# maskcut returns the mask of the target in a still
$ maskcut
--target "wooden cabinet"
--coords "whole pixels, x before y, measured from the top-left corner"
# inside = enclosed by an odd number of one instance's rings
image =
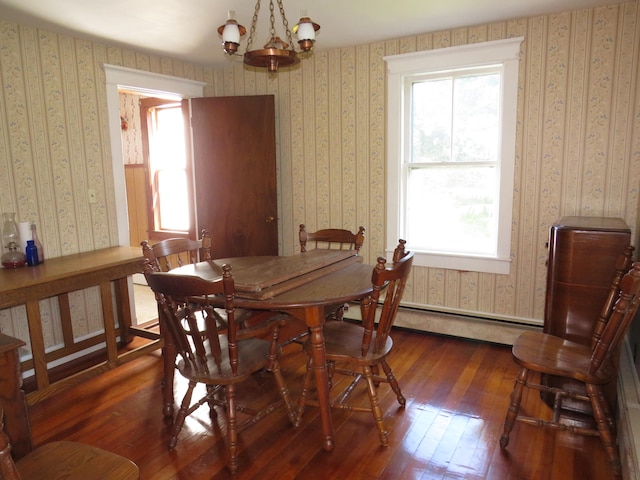
[[[569,216],[559,219],[550,229],[546,296],[544,326],[544,332],[586,345],[590,344],[594,326],[608,293],[615,270],[615,263],[625,246],[631,243],[630,229],[624,221],[619,218]],[[609,400],[613,408],[615,404],[615,384],[610,389]],[[581,410],[589,407],[578,403],[567,408]],[[559,379],[547,379],[551,385]]]
[[[20,459],[32,450],[32,439],[28,408],[22,386],[22,380],[18,350],[25,345],[24,341],[0,333],[0,405],[4,412],[4,431],[9,436],[11,443],[11,454],[16,459]]]

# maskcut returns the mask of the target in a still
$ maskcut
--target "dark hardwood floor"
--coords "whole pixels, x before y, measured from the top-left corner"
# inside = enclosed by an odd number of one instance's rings
[[[371,414],[334,410],[335,450],[329,453],[321,449],[321,434],[317,409],[308,406],[300,429],[292,429],[283,409],[240,433],[239,479],[536,479],[605,479],[614,478],[598,439],[551,432],[521,424],[515,426],[507,452],[500,451],[498,442],[516,372],[509,348],[493,345],[406,331],[394,331],[395,346],[390,361],[407,401],[406,409],[400,409],[393,394],[386,384],[379,389],[390,439],[389,447],[381,447]],[[118,368],[30,407],[34,443],[38,445],[52,440],[67,439],[92,444],[128,457],[139,465],[142,479],[219,479],[232,478],[225,466],[224,432],[225,416],[221,410],[214,421],[204,406],[187,419],[174,452],[167,449],[169,423],[163,421],[161,402],[161,360],[159,354],[152,354]],[[293,344],[283,348],[281,363],[292,394],[298,395],[304,367],[304,356],[299,345]],[[271,374],[256,375],[246,398],[259,402],[274,393]],[[524,399],[523,406],[528,412],[547,408],[534,393]],[[181,400],[185,382],[181,381],[176,384],[176,399]]]

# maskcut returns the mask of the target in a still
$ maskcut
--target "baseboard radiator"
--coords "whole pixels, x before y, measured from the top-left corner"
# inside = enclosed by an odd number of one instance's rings
[[[407,305],[403,304],[400,308],[394,325],[400,327],[423,332],[452,336],[507,345],[511,345],[520,334],[528,330],[541,330],[543,321],[533,319],[502,316],[495,315],[490,318],[483,314],[460,310],[454,310],[436,309],[428,306],[418,305]],[[360,320],[360,310],[358,304],[352,304],[345,314],[345,318]]]

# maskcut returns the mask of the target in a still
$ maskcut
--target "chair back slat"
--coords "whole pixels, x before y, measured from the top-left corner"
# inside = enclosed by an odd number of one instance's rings
[[[360,226],[357,233],[353,233],[349,230],[343,229],[322,229],[315,232],[307,232],[305,224],[301,224],[299,228],[299,240],[301,252],[307,252],[307,246],[315,248],[335,249],[346,250],[353,250],[359,252],[364,242],[365,227]]]
[[[186,275],[179,275],[163,272],[151,272],[147,277],[149,285],[155,293],[157,301],[164,313],[167,330],[173,340],[179,355],[196,370],[206,368],[205,358],[208,352],[219,364],[221,357],[220,335],[212,310],[212,297],[218,297],[217,303],[223,302],[227,313],[228,323],[224,333],[227,337],[229,360],[233,375],[238,373],[237,327],[234,317],[234,282],[230,265],[226,264],[222,267],[223,275],[220,280],[208,281],[196,276]],[[196,317],[199,313],[204,316],[204,332]],[[183,322],[187,323],[188,329],[182,328]]]
[[[630,270],[632,263],[632,258],[634,247],[630,245],[627,245],[616,261],[615,270],[609,292],[594,328],[591,345],[592,349],[597,344],[613,311],[614,305],[620,290],[620,283],[624,275]]]
[[[620,283],[620,290],[615,301],[612,312],[602,332],[592,351],[590,369],[591,374],[595,374],[602,368],[609,368],[610,364],[614,360],[619,347],[632,321],[637,314],[640,303],[640,262],[635,262],[629,272],[625,274]]]
[[[371,304],[365,308],[366,316],[364,320],[364,329],[362,347],[362,355],[365,356],[369,352],[374,329],[376,333],[375,337],[374,352],[380,351],[385,346],[397,314],[411,269],[414,256],[413,252],[405,252],[405,240],[400,240],[398,247],[394,251],[394,261],[392,266],[388,267],[385,258],[379,257],[372,274],[373,291],[371,295]],[[382,290],[385,292],[384,300],[376,326],[377,306]]]

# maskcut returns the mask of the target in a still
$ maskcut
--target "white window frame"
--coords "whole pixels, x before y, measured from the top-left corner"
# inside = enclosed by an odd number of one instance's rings
[[[406,181],[403,164],[407,151],[404,140],[404,129],[410,125],[407,121],[405,86],[406,79],[434,72],[499,64],[503,66],[501,117],[502,133],[499,158],[500,178],[500,187],[498,212],[498,242],[496,255],[485,256],[481,255],[435,253],[411,248],[411,238],[406,238],[408,249],[415,253],[414,265],[429,267],[501,274],[509,274],[511,262],[511,241],[517,110],[517,104],[520,46],[525,37],[507,39],[383,57],[387,64],[387,228],[386,247],[387,255],[391,255],[404,231],[403,220]],[[439,225],[432,225],[436,230]]]

